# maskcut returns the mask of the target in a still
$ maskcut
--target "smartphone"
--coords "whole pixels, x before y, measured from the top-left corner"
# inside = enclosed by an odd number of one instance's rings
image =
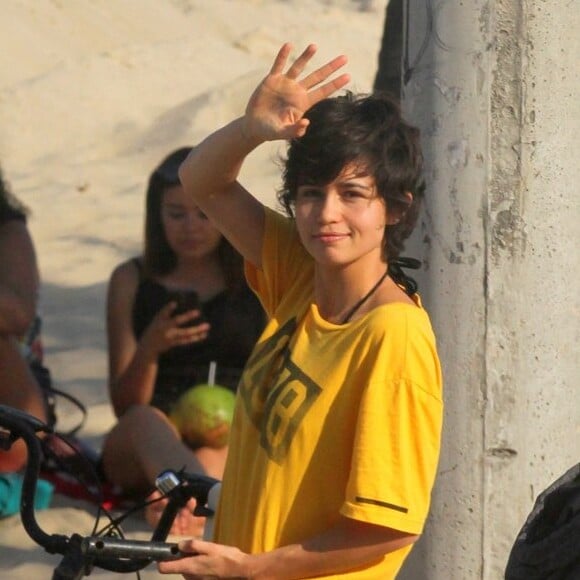
[[[168,301],[173,301],[178,304],[173,312],[173,316],[182,314],[195,309],[200,310],[200,315],[184,324],[182,326],[186,327],[198,325],[203,322],[205,322],[202,312],[202,306],[196,291],[168,291]]]

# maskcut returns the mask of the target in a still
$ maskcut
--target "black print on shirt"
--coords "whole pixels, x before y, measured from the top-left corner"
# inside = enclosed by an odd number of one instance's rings
[[[289,346],[290,340],[296,329],[296,319],[291,319],[286,323],[258,349],[254,352],[248,363],[244,381],[240,386],[240,390],[246,411],[255,427],[260,431],[260,444],[274,462],[280,463],[285,456],[295,433],[303,418],[318,396],[321,391],[320,386],[291,361]]]

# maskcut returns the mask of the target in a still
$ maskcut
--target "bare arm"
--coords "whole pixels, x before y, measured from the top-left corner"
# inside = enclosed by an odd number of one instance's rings
[[[35,318],[39,286],[39,276],[33,243],[25,223],[15,220],[0,226],[0,335],[22,336]]]
[[[199,316],[199,310],[193,310],[174,316],[175,302],[171,302],[162,307],[137,341],[135,337],[132,324],[132,313],[139,280],[137,269],[132,262],[126,262],[117,268],[112,274],[109,286],[107,305],[107,321],[109,368],[109,388],[112,405],[117,416],[121,415],[133,404],[149,404],[153,396],[155,383],[157,377],[159,356],[170,348],[204,340],[207,336],[210,324],[204,323],[183,328],[182,324]]]
[[[197,540],[187,540],[180,543],[180,551],[198,554],[189,558],[159,564],[159,570],[163,573],[182,573],[186,580],[196,580],[204,578],[226,579],[230,578],[258,580],[292,580],[341,573],[376,562],[386,554],[411,544],[417,540],[418,536],[383,527],[365,523],[342,517],[338,524],[324,533],[300,543],[281,547],[270,552],[252,555],[246,554],[235,548]]]
[[[258,267],[261,267],[261,252],[264,224],[264,207],[236,181],[243,162],[250,152],[265,141],[291,139],[302,135],[307,131],[308,121],[302,116],[314,104],[344,86],[350,78],[344,74],[329,82],[328,78],[346,63],[346,57],[340,56],[299,80],[304,69],[316,51],[316,46],[310,45],[284,73],[292,46],[285,44],[280,50],[269,73],[256,89],[249,101],[244,115],[212,134],[195,148],[180,168],[180,178],[185,189],[193,195],[198,205],[246,259]]]
[[[130,405],[139,403],[148,404],[153,394],[153,388],[157,374],[157,356],[143,348],[139,348],[132,329],[132,309],[138,283],[138,274],[134,265],[130,263],[125,263],[117,268],[112,274],[108,289],[107,308],[107,322],[109,373],[109,388],[112,405],[117,416],[122,415]]]

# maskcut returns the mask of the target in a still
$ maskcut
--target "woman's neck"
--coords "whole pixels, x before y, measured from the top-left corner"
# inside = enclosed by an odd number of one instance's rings
[[[329,322],[337,324],[343,324],[361,317],[380,305],[398,302],[415,305],[414,301],[387,275],[387,263],[381,262],[363,269],[346,267],[336,270],[329,270],[317,269],[315,273],[315,299],[320,315]]]
[[[211,298],[226,288],[224,273],[218,260],[212,259],[205,259],[203,260],[185,260],[179,261],[175,268],[168,274],[159,278],[159,282],[169,288],[177,290],[192,290],[196,291],[202,301]]]
[[[368,312],[369,306],[375,303],[374,297],[384,283],[387,266],[384,262],[378,262],[365,269],[351,265],[339,268],[329,269],[318,266],[315,272],[315,301],[322,317],[330,322],[341,324],[347,319],[357,318],[360,313]],[[354,311],[353,310],[361,300],[365,300]]]

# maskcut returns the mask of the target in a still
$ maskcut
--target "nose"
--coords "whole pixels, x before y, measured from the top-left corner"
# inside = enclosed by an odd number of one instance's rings
[[[188,212],[187,212],[182,222],[184,229],[189,230],[194,229],[196,224],[196,220],[194,215],[192,213]]]
[[[321,223],[332,223],[338,220],[341,208],[340,199],[338,195],[331,191],[326,191],[320,202],[319,207],[318,218]]]
[[[197,230],[201,228],[205,224],[207,220],[203,220],[196,211],[188,211],[185,216],[183,223],[187,230]]]

